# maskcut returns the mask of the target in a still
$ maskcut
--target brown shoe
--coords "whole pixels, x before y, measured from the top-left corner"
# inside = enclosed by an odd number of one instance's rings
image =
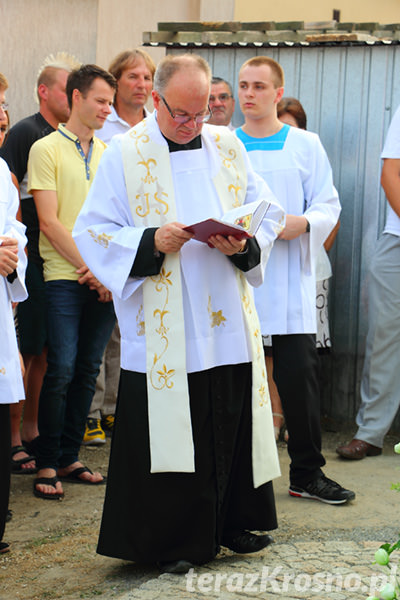
[[[359,460],[364,458],[367,456],[376,456],[382,454],[382,448],[377,447],[362,440],[357,439],[353,439],[350,443],[346,445],[340,446],[336,448],[336,452],[343,458],[353,460]]]

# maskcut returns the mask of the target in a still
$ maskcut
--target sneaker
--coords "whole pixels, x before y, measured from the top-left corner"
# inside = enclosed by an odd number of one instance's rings
[[[291,485],[289,489],[290,496],[312,499],[331,504],[342,504],[355,499],[355,493],[340,486],[339,484],[323,475],[321,475],[302,487]]]
[[[100,419],[87,418],[85,431],[82,443],[84,445],[100,445],[106,443],[106,436],[101,426]]]
[[[113,430],[115,418],[115,416],[111,414],[102,417],[101,424],[102,428],[107,436],[111,436]]]

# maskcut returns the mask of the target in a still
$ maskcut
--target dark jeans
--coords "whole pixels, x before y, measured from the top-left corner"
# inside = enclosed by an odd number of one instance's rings
[[[281,400],[289,437],[288,444],[288,452],[291,459],[290,472],[290,481],[292,485],[305,485],[322,473],[321,468],[326,462],[321,452],[320,404],[319,369],[319,359],[316,347],[315,335],[311,334],[272,335],[273,365],[273,376],[276,383]]]
[[[54,468],[67,466],[78,460],[78,455],[85,428],[85,423],[94,393],[96,381],[103,353],[115,322],[115,315],[112,302],[102,303],[98,301],[98,294],[85,285],[80,285],[77,281],[59,280],[46,282],[46,294],[48,341],[48,365],[41,392],[39,404],[39,429],[40,435],[35,446],[38,468],[50,467]]]

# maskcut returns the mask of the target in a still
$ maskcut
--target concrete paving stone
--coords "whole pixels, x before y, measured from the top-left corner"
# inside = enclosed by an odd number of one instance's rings
[[[324,598],[328,600],[347,600],[365,598],[372,592],[371,585],[372,578],[382,578],[382,573],[371,567],[373,551],[377,546],[373,541],[367,544],[350,542],[318,544],[318,563],[312,564],[312,553],[303,554],[302,560],[293,561],[293,544],[275,544],[273,554],[266,549],[250,558],[235,556],[231,562],[228,555],[214,561],[211,565],[197,568],[188,576],[161,575],[145,583],[134,591],[120,596],[118,600],[166,600],[178,598],[184,600],[233,600],[247,598],[282,598],[289,600]],[[309,550],[315,551],[311,544],[307,544]]]

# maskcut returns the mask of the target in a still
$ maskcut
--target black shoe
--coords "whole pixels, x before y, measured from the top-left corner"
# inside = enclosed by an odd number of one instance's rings
[[[257,535],[245,530],[237,532],[233,532],[223,536],[221,544],[236,553],[243,554],[258,552],[269,545],[274,541],[271,535],[266,534],[262,535]]]
[[[183,574],[187,573],[190,569],[194,567],[194,565],[188,561],[184,560],[176,560],[178,561],[164,562],[157,562],[157,565],[161,573],[178,574]]]
[[[355,493],[352,491],[344,488],[334,481],[328,478],[324,475],[321,475],[302,487],[291,485],[289,489],[290,496],[319,500],[319,501],[331,504],[342,504],[355,499]]]

